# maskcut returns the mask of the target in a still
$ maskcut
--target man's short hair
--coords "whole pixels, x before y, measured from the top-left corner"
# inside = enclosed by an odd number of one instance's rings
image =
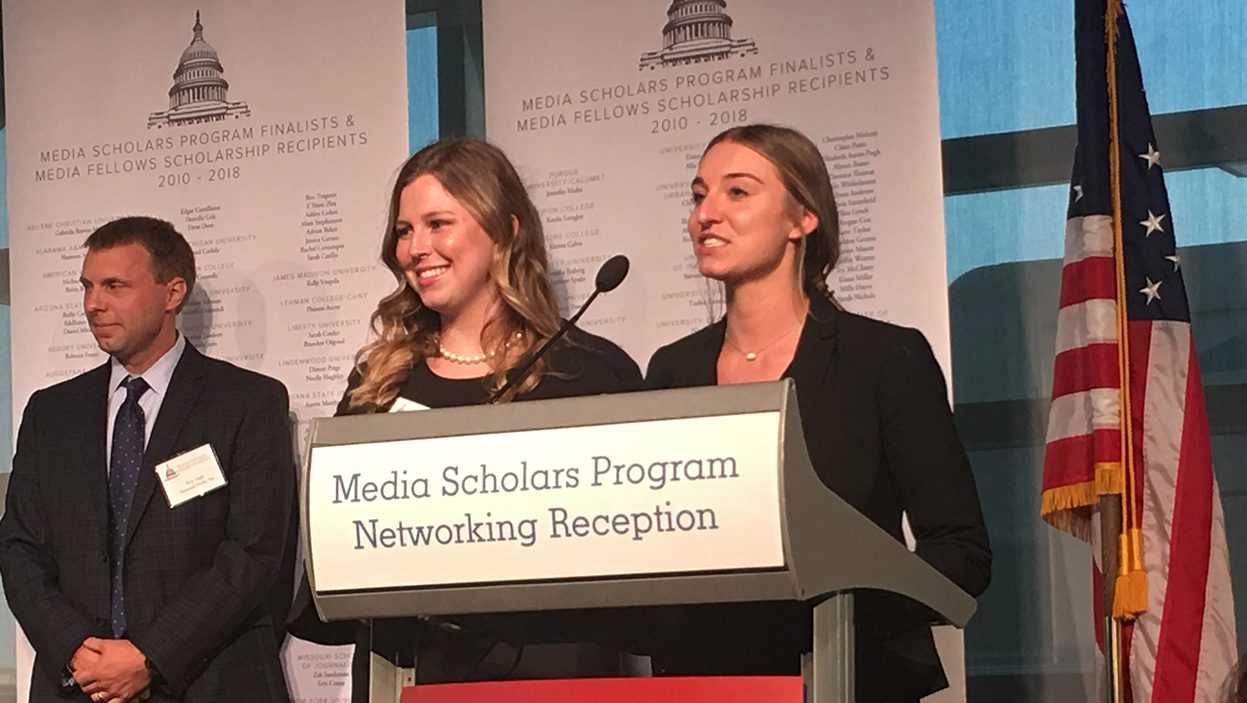
[[[182,277],[186,283],[186,301],[190,298],[194,285],[196,272],[194,254],[188,242],[169,222],[158,218],[143,216],[128,216],[111,221],[96,229],[83,244],[89,251],[102,250],[134,243],[140,244],[151,256],[152,273],[158,283],[165,283],[175,277]]]

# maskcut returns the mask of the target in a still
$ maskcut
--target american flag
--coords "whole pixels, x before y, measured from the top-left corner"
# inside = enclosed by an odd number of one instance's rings
[[[1097,503],[1102,495],[1125,494],[1124,523],[1137,539],[1136,585],[1146,579],[1145,595],[1122,608],[1126,701],[1172,703],[1221,700],[1233,676],[1237,647],[1223,515],[1212,465],[1209,432],[1190,323],[1190,313],[1161,164],[1130,27],[1120,0],[1076,0],[1077,114],[1078,138],[1068,207],[1053,386],[1043,478],[1042,515],[1049,523],[1093,543],[1098,541]],[[1109,67],[1116,71],[1116,113],[1110,108]],[[1116,26],[1116,57],[1110,57],[1107,26]],[[1120,248],[1115,230],[1115,191],[1120,199]],[[1117,142],[1117,167],[1111,161],[1111,144]]]

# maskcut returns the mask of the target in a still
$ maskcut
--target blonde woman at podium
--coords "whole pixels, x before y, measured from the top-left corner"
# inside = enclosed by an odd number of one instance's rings
[[[642,382],[638,366],[617,344],[574,327],[521,375],[516,373],[561,326],[560,313],[551,281],[540,217],[514,167],[500,149],[481,140],[448,139],[431,143],[408,159],[400,169],[390,199],[388,222],[381,244],[381,260],[395,277],[397,289],[381,300],[370,321],[375,338],[359,351],[337,414],[397,412],[508,401],[565,397],[638,390]],[[576,659],[598,659],[572,650],[569,657],[523,644],[522,615],[505,620],[483,616],[435,624],[410,620],[388,628],[401,646],[419,636],[419,682],[555,675],[602,675],[612,671],[574,669]],[[320,623],[309,601],[290,626],[294,636],[330,644],[356,642],[357,623]]]
[[[658,350],[649,361],[646,387],[666,388],[794,379],[806,443],[812,463],[824,484],[901,542],[903,513],[908,516],[918,554],[964,590],[976,597],[989,585],[991,554],[971,469],[953,422],[942,373],[922,333],[848,313],[836,303],[825,282],[839,253],[837,212],[829,175],[819,149],[798,131],[760,123],[730,129],[714,137],[702,155],[694,181],[688,227],[700,273],[725,285],[726,313],[720,321]],[[666,630],[680,633],[652,649],[654,670],[660,674],[797,673],[800,652],[810,650],[809,604],[775,603],[668,609]],[[925,614],[900,597],[868,592],[857,599],[857,700],[883,702],[913,701],[947,686]],[[828,540],[853,539],[853,535],[827,535]]]
[[[508,375],[560,328],[561,320],[548,265],[541,219],[514,167],[500,149],[480,140],[450,139],[432,143],[412,156],[400,169],[390,200],[388,226],[381,244],[381,260],[396,278],[397,288],[380,302],[370,321],[376,338],[359,351],[338,414],[349,414],[481,404],[508,381]],[[614,343],[573,327],[565,342],[550,349],[506,395],[506,399],[554,398],[633,390],[640,386],[640,372],[634,361]]]

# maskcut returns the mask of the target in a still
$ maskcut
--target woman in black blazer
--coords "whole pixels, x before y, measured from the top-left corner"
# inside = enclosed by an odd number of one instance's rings
[[[789,128],[752,124],[725,131],[709,142],[692,185],[694,207],[687,223],[701,274],[725,284],[726,315],[718,322],[656,351],[650,362],[645,385],[658,389],[794,378],[809,456],[824,483],[901,542],[904,512],[916,541],[916,553],[973,596],[981,594],[989,582],[991,554],[971,470],[953,423],[942,373],[922,333],[848,313],[835,304],[825,282],[838,257],[838,222],[831,184],[821,153],[806,137]],[[708,606],[671,612],[667,631],[679,633],[653,651],[655,672],[664,674],[795,673],[801,652],[810,649],[809,604]],[[857,600],[858,701],[914,701],[947,685],[928,626],[934,615],[899,597],[870,592]],[[828,539],[852,539],[852,535],[828,535]]]

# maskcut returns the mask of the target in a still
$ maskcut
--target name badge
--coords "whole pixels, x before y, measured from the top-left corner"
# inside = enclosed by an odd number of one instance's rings
[[[169,504],[172,508],[224,486],[227,482],[216,456],[210,444],[205,444],[197,448],[181,454],[157,465],[156,471]]]
[[[391,413],[402,412],[406,412],[428,410],[428,406],[422,404],[400,396],[395,398],[395,400],[387,412]]]

